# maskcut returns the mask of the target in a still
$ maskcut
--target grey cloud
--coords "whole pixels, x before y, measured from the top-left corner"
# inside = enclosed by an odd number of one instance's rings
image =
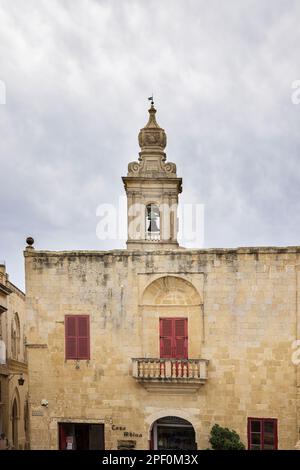
[[[147,97],[154,91],[158,121],[166,130],[168,138],[167,158],[177,163],[179,175],[184,177],[182,202],[200,202],[205,204],[205,246],[280,245],[299,245],[300,220],[299,171],[299,127],[300,107],[291,103],[291,83],[300,77],[299,42],[300,5],[298,1],[239,0],[221,1],[139,1],[47,0],[9,1],[1,0],[0,5],[0,79],[6,83],[7,105],[0,105],[2,137],[0,144],[1,176],[0,259],[5,259],[13,282],[23,286],[22,253],[25,237],[30,234],[36,239],[36,246],[43,249],[106,249],[125,245],[114,241],[100,242],[96,236],[96,207],[103,202],[116,202],[124,190],[120,177],[126,173],[127,163],[138,157],[137,133],[147,120]]]

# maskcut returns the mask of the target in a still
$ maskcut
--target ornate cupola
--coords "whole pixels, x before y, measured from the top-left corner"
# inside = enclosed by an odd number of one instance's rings
[[[151,98],[151,106],[149,110],[149,120],[145,127],[140,130],[138,138],[141,150],[137,161],[129,163],[127,176],[122,178],[126,190],[128,205],[128,233],[127,248],[132,249],[150,250],[155,249],[173,249],[178,247],[177,236],[177,216],[178,196],[182,188],[182,179],[176,177],[176,164],[166,161],[165,149],[167,141],[166,133],[158,124],[156,120],[156,110],[154,106],[153,98]]]

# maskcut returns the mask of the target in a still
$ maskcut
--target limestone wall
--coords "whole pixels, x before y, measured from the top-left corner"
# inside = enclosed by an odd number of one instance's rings
[[[216,422],[236,430],[247,445],[247,417],[278,418],[279,449],[294,448],[298,440],[297,405],[297,368],[292,362],[292,344],[299,334],[299,248],[261,248],[256,249],[151,252],[147,253],[124,251],[100,252],[53,252],[26,250],[27,339],[28,343],[31,437],[32,449],[58,448],[58,421],[105,423],[105,449],[115,449],[119,440],[124,439],[124,431],[134,433],[138,449],[147,449],[151,424],[160,417],[176,414],[194,424],[199,448],[207,448],[210,428]],[[162,316],[187,316],[189,320],[189,353],[191,357],[209,359],[207,382],[195,394],[187,390],[177,394],[163,393],[149,392],[133,378],[131,358],[159,356],[158,339],[158,318]],[[64,316],[73,314],[90,314],[91,340],[91,361],[65,361]],[[161,278],[179,278],[178,295],[165,295],[163,302],[157,301],[155,282]],[[48,400],[48,407],[41,407],[41,399]],[[196,293],[192,299],[190,288]]]

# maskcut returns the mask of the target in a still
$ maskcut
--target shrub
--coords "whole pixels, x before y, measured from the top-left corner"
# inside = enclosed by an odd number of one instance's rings
[[[245,450],[245,446],[241,441],[239,435],[233,430],[219,426],[220,425],[216,424],[212,427],[209,441],[211,445],[213,450]]]

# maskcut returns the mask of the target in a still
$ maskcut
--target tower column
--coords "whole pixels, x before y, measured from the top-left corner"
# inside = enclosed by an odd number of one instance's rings
[[[171,221],[170,219],[171,231],[171,239],[173,240],[177,240],[177,233],[178,229],[177,224],[177,213],[178,199],[177,195],[172,195],[171,198],[171,211],[170,215]]]
[[[166,241],[171,239],[170,220],[170,212],[169,208],[170,206],[169,201],[169,197],[168,193],[163,195],[162,206],[162,238],[165,242]]]

